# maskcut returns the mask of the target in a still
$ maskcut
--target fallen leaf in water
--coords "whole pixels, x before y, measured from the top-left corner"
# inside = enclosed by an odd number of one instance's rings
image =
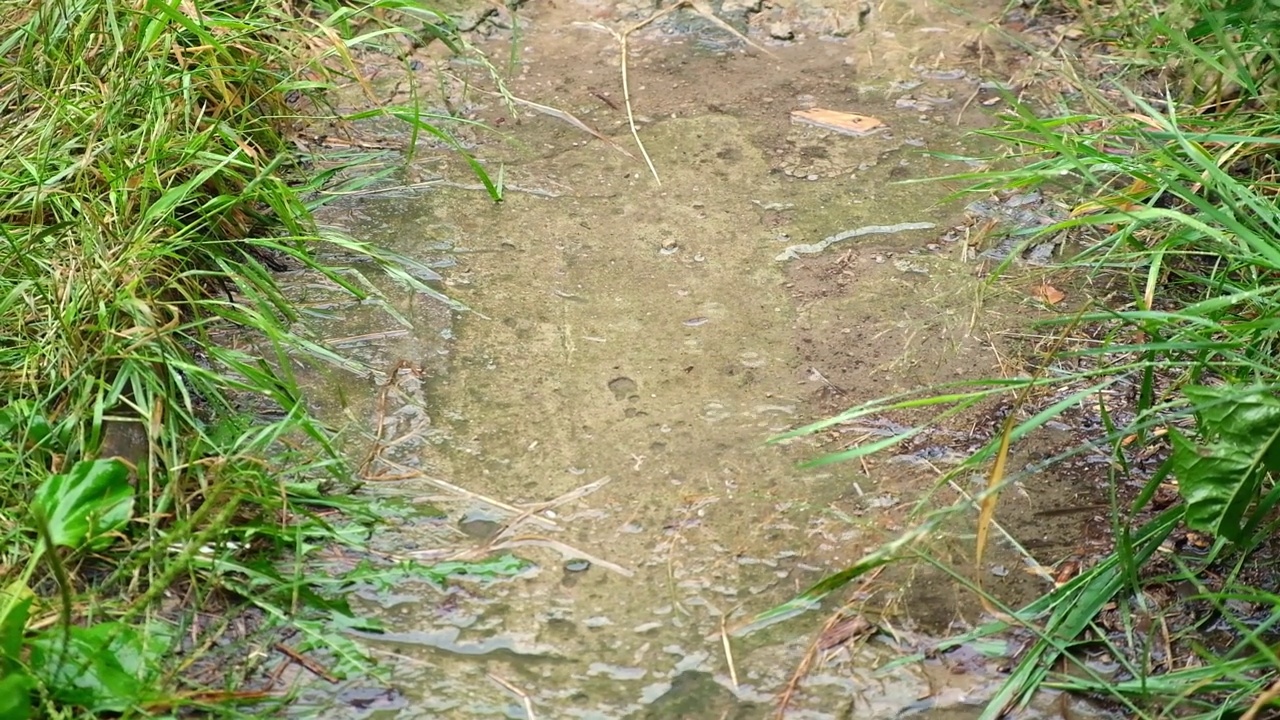
[[[1034,288],[1032,292],[1032,297],[1048,305],[1055,305],[1062,301],[1066,297],[1065,293],[1050,285],[1046,284],[1042,284]]]
[[[793,121],[816,126],[842,133],[857,136],[863,136],[885,127],[885,123],[874,117],[820,108],[805,110],[796,110],[791,113]]]

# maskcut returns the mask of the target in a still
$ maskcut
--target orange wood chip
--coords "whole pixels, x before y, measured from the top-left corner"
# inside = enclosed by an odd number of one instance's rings
[[[1066,294],[1060,290],[1048,284],[1043,284],[1035,287],[1032,292],[1032,297],[1043,302],[1048,305],[1055,305],[1065,299]]]
[[[856,136],[864,136],[886,127],[885,123],[874,117],[819,108],[805,110],[796,110],[791,112],[792,121],[813,125],[845,134]]]

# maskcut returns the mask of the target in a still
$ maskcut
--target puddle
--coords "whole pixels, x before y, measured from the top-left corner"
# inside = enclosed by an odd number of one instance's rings
[[[680,13],[632,37],[629,70],[641,136],[662,181],[656,184],[644,164],[548,116],[527,113],[506,126],[516,143],[475,137],[490,168],[503,164],[508,200],[496,206],[478,192],[446,184],[343,201],[326,210],[324,221],[438,268],[445,292],[474,311],[456,315],[436,299],[381,285],[382,299],[338,307],[326,285],[298,279],[312,313],[303,320],[354,367],[333,370],[311,390],[320,411],[370,454],[362,469],[377,497],[445,512],[391,523],[375,544],[389,556],[433,560],[512,552],[530,563],[513,578],[487,583],[461,578],[443,589],[415,581],[357,591],[353,604],[384,622],[386,633],[358,635],[391,673],[388,688],[310,689],[299,707],[350,718],[578,718],[769,718],[823,620],[816,612],[737,637],[732,630],[893,536],[954,454],[928,447],[866,464],[797,469],[826,448],[813,439],[765,447],[767,437],[875,396],[999,370],[990,334],[1026,316],[1018,303],[980,302],[973,266],[942,235],[962,214],[942,185],[897,183],[966,169],[925,153],[966,154],[966,132],[986,121],[979,20],[999,2],[958,2],[959,12],[924,2],[865,4],[788,3],[765,11],[739,8],[777,57],[711,48],[693,41],[722,33]],[[831,649],[793,693],[788,718],[970,718],[1000,679],[1001,659],[965,654],[880,669],[981,613],[970,594],[937,571],[921,568],[894,574],[861,601],[892,632]],[[520,73],[510,88],[521,97],[568,110],[633,151],[617,86],[617,46],[610,36],[574,21],[628,23],[647,14],[636,7],[562,1],[524,11]],[[790,111],[816,107],[873,115],[888,127],[859,138],[791,122]],[[1016,602],[1044,588],[1011,564],[1000,592]],[[497,102],[476,108],[477,118],[495,124],[504,112]],[[1057,698],[1023,717],[1058,717]],[[465,186],[464,168],[447,174]]]

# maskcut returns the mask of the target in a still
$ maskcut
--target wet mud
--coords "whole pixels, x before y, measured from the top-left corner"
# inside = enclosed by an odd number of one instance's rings
[[[869,399],[957,379],[998,376],[1007,370],[1001,336],[1037,310],[1024,292],[984,284],[958,184],[905,182],[973,169],[955,158],[983,151],[968,131],[985,126],[1000,100],[986,79],[992,2],[797,3],[716,9],[769,53],[749,49],[694,9],[682,9],[630,36],[627,66],[637,131],[660,181],[653,177],[631,135],[620,85],[618,41],[602,28],[624,28],[652,12],[647,7],[559,1],[520,9],[518,67],[508,86],[517,97],[562,109],[610,138],[614,147],[558,118],[520,106],[515,120],[497,96],[470,96],[469,113],[508,135],[466,134],[476,154],[505,184],[505,202],[490,203],[460,162],[446,155],[424,155],[397,182],[329,204],[322,221],[436,268],[439,289],[467,311],[378,279],[372,267],[349,268],[377,293],[360,304],[341,299],[336,286],[304,276],[290,278],[307,330],[345,361],[308,374],[309,397],[351,447],[367,489],[391,519],[374,542],[384,559],[435,562],[514,554],[528,563],[512,577],[403,581],[356,591],[358,610],[381,619],[386,632],[353,634],[388,671],[386,687],[308,688],[298,709],[351,718],[770,718],[834,604],[745,633],[744,624],[909,527],[918,501],[934,492],[950,503],[958,490],[938,485],[939,474],[993,434],[993,423],[948,427],[914,445],[859,463],[804,469],[799,464],[877,431],[862,426],[770,446],[767,438]],[[856,610],[872,624],[827,646],[790,698],[786,718],[974,718],[1017,644],[987,656],[970,651],[889,666],[981,618],[982,608],[964,584],[925,562],[894,567],[854,595]],[[1080,536],[1081,516],[1036,514],[1087,501],[1071,477],[1028,477],[1004,505],[1001,522],[1047,564],[1067,555]],[[984,587],[1014,605],[1048,588],[1010,547],[1000,547],[983,570]],[[876,118],[884,127],[861,137],[794,122],[791,112],[816,107]],[[507,57],[513,22],[505,10],[478,21],[491,57]],[[929,547],[938,558],[966,567],[972,529],[961,525]],[[1072,440],[1064,434],[1019,446],[1014,465],[1027,467]],[[1058,717],[1057,697],[1024,716]]]

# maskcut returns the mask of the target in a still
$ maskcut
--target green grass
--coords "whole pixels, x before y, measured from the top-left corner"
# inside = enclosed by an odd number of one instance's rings
[[[289,185],[285,172],[298,176],[287,128],[326,108],[325,92],[360,49],[411,31],[452,41],[448,19],[409,3],[389,0],[359,7],[304,4],[292,15],[280,3],[56,0],[42,4],[0,0],[0,534],[0,719],[160,715],[261,697],[237,690],[255,668],[234,652],[210,689],[191,678],[232,618],[248,613],[272,626],[289,625],[296,651],[322,650],[328,670],[339,675],[363,666],[361,652],[335,628],[358,623],[335,592],[350,579],[314,571],[312,555],[327,544],[358,543],[373,515],[340,494],[350,477],[331,445],[331,434],[309,414],[289,371],[302,356],[335,359],[320,345],[290,331],[295,315],[271,273],[280,264],[313,269],[359,296],[364,293],[312,259],[320,241],[370,258],[402,282],[429,293],[397,259],[347,237],[317,234],[306,199],[311,187]],[[455,146],[432,117],[412,107],[380,111]],[[234,329],[255,340],[252,351],[217,345],[211,334]]]
[[[973,382],[869,403],[793,434],[809,433],[865,415],[931,406],[939,424],[982,403],[1003,398],[1018,417],[1003,433],[1015,443],[1052,419],[1082,410],[1095,413],[1103,428],[1088,440],[1111,455],[1113,553],[1025,608],[1005,608],[1006,617],[944,643],[941,650],[1018,627],[1035,637],[981,717],[991,720],[1026,704],[1041,688],[1054,687],[1103,699],[1127,717],[1237,718],[1251,710],[1276,713],[1277,698],[1266,691],[1280,678],[1275,603],[1280,581],[1267,559],[1277,546],[1280,456],[1280,148],[1280,5],[1274,2],[1195,0],[1116,3],[1041,4],[1038,11],[1075,14],[1089,33],[1082,50],[1110,57],[1109,71],[1054,108],[1015,106],[992,136],[1009,150],[988,172],[960,177],[980,192],[1037,187],[1074,208],[1069,218],[1049,228],[1007,230],[1033,238],[1066,232],[1079,250],[1065,262],[1064,276],[1087,277],[1116,292],[1041,324],[1062,338],[1025,378]],[[809,589],[797,602],[813,601],[883,564],[922,552],[922,542],[951,516],[973,511],[966,503],[927,511],[914,531]],[[1175,585],[1187,596],[1173,607],[1198,609],[1219,631],[1213,643],[1199,626],[1167,617],[1168,638],[1151,630],[1145,597]],[[1012,481],[1037,482],[1000,470],[1002,434],[998,434],[950,478],[988,468],[991,484],[977,502],[992,503]],[[1183,553],[1160,548],[1189,530],[1214,539],[1206,553]],[[844,461],[890,447],[924,427],[816,461]],[[1105,675],[1083,661],[1085,646],[1107,651],[1119,668]],[[1149,504],[1163,482],[1176,482],[1180,502],[1158,513]],[[1138,452],[1151,450],[1164,460],[1155,474],[1138,470]],[[1120,626],[1103,627],[1101,616],[1114,609]],[[971,569],[948,569],[982,595],[968,577]],[[1104,342],[1074,342],[1084,328]],[[1174,653],[1172,666],[1157,660],[1161,650]]]

